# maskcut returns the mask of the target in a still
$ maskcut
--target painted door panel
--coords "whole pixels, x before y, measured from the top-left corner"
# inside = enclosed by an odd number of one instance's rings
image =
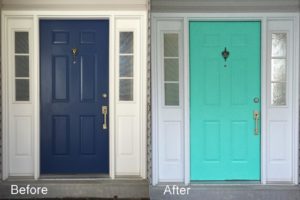
[[[41,64],[41,173],[45,174],[54,173],[109,173],[108,158],[108,129],[102,130],[103,118],[101,111],[101,106],[108,105],[108,98],[104,99],[101,95],[103,93],[108,93],[108,21],[92,20],[83,21],[77,20],[66,20],[56,21],[44,20],[40,22]],[[78,52],[75,58],[72,54],[71,48],[78,48]]]
[[[191,96],[190,100],[191,134],[191,180],[260,180],[260,130],[258,135],[254,134],[255,124],[253,116],[253,111],[260,111],[260,103],[255,103],[254,98],[260,98],[260,22],[190,22],[190,92]],[[226,47],[230,54],[226,62],[221,54]]]

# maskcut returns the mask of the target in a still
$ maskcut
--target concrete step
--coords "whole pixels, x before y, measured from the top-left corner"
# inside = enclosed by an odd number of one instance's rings
[[[147,180],[105,180],[94,180],[40,180],[36,181],[32,180],[13,180],[5,181],[0,183],[0,199],[4,199],[33,198],[67,198],[71,199],[78,198],[96,198],[119,199],[149,199],[149,186]],[[19,188],[21,187],[25,187],[28,185],[38,187],[46,187],[48,191],[47,195],[37,194],[33,195],[29,194],[23,195],[11,195],[11,186],[16,184]]]
[[[300,186],[290,185],[188,185],[190,186],[179,185],[179,190],[175,187],[173,191],[173,184],[169,184],[169,188],[173,194],[170,194],[170,192],[166,191],[166,185],[151,186],[149,190],[151,200],[300,200]],[[189,188],[189,194],[180,195],[180,188]]]

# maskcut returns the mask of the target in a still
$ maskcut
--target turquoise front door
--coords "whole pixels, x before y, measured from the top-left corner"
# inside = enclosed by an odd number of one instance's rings
[[[190,110],[191,152],[191,180],[260,180],[260,85],[260,59],[261,51],[260,22],[195,22],[190,22]]]

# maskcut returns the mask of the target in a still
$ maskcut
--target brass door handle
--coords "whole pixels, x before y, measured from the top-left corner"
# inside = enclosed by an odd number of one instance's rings
[[[104,128],[102,129],[107,129],[107,120],[108,106],[102,106],[102,113],[104,118],[102,127]]]
[[[255,127],[254,131],[255,135],[258,135],[259,133],[259,118],[260,116],[258,111],[253,111],[253,117],[255,121]]]

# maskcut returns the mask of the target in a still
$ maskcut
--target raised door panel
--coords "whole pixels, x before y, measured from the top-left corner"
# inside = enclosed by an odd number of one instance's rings
[[[284,120],[270,121],[269,129],[268,146],[269,151],[268,162],[268,177],[272,177],[271,181],[290,181],[292,178],[292,167],[290,163],[292,156],[291,151],[292,153],[292,147],[290,144],[291,138],[289,126],[289,122]],[[279,170],[282,173],[278,173]]]
[[[95,55],[82,55],[80,61],[80,93],[81,101],[84,102],[95,102],[97,94],[96,95],[97,89],[97,77],[98,79],[97,73],[101,73],[97,70],[97,64],[98,66],[97,60],[97,56]]]
[[[14,123],[11,130],[9,148],[10,155],[9,160],[10,166],[9,171],[9,175],[14,176],[23,175],[27,176],[32,175],[33,169],[33,138],[31,134],[32,132],[32,116],[16,115],[13,118]]]
[[[96,120],[96,116],[90,115],[81,115],[80,118],[80,153],[83,155],[95,155],[96,153],[96,148],[97,136],[96,138],[97,131]]]
[[[53,101],[63,101],[67,102],[69,99],[69,86],[70,88],[69,75],[70,71],[69,70],[69,66],[68,57],[66,56],[54,56],[53,59],[52,79],[52,85],[53,83],[52,89],[53,95],[52,93],[53,99]]]
[[[59,156],[63,155],[64,156],[68,156],[70,153],[70,117],[66,115],[62,116],[64,115],[57,116],[56,114],[56,116],[52,116],[52,145],[53,155]]]
[[[174,175],[177,177],[182,177],[184,172],[180,170],[181,166],[177,164],[182,161],[183,157],[183,155],[181,149],[183,148],[182,143],[183,137],[182,132],[182,125],[181,121],[164,121],[162,129],[164,134],[159,135],[159,139],[160,143],[159,144],[161,148],[161,152],[159,156],[161,164],[159,172],[159,176],[161,180],[170,180],[174,179]]]

